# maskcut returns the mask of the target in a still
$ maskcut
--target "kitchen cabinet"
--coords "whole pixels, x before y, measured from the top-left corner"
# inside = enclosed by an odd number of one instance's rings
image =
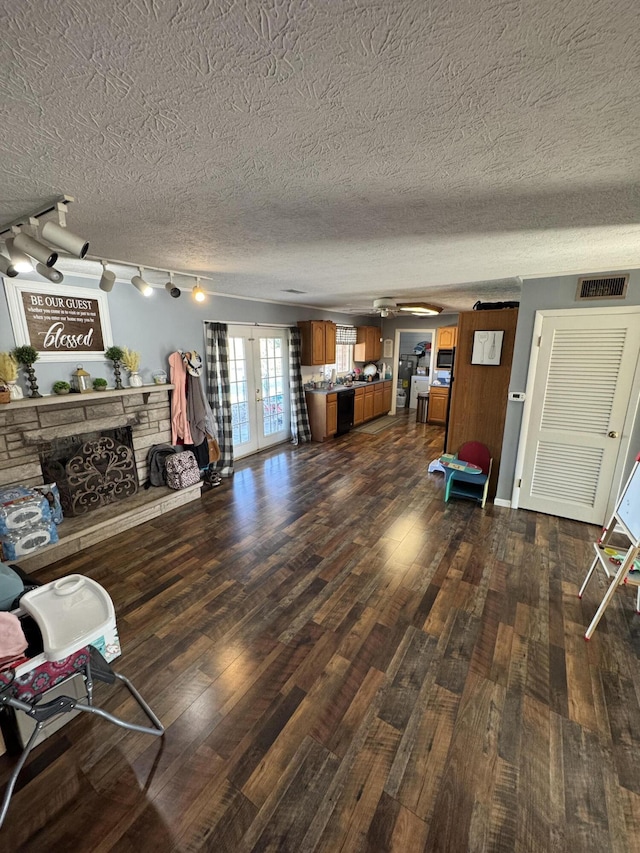
[[[354,361],[359,362],[366,362],[370,361],[377,362],[381,356],[381,331],[380,327],[363,326],[357,328],[357,342],[354,348]]]
[[[301,334],[301,365],[316,365],[335,364],[336,358],[336,324],[330,321],[312,321],[297,321]]]
[[[374,417],[384,414],[384,383],[380,384],[375,386],[374,391]]]
[[[370,420],[374,417],[375,395],[375,386],[373,385],[364,388],[364,422]]]
[[[391,410],[392,398],[392,393],[393,381],[384,381],[383,402],[383,413],[387,413]]]
[[[432,424],[445,425],[446,421],[447,410],[449,394],[449,386],[431,386],[429,394],[428,415],[428,423]]]
[[[355,388],[354,411],[354,426],[361,425],[364,421],[364,396],[365,390],[363,387]]]
[[[337,392],[322,394],[306,392],[306,400],[312,437],[312,440],[321,442],[334,436],[337,431]]]
[[[457,339],[457,327],[442,327],[437,330],[437,349],[451,349],[456,347]]]

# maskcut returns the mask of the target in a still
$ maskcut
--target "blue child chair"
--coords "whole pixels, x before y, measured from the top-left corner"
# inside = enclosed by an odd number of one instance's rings
[[[449,467],[445,468],[445,502],[448,502],[450,496],[475,500],[485,507],[492,465],[492,460],[489,449],[482,443],[475,441],[463,443],[456,455],[458,461],[470,463],[480,468],[483,473],[469,473]]]

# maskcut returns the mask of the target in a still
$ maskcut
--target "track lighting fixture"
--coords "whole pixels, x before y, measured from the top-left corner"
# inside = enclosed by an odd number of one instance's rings
[[[27,273],[33,271],[34,267],[30,258],[23,252],[18,249],[14,244],[14,238],[11,237],[6,240],[6,247],[10,257],[13,266],[18,273]]]
[[[51,267],[56,263],[58,256],[56,252],[23,232],[18,232],[14,238],[14,247],[30,256],[46,266]]]
[[[44,225],[41,233],[43,239],[79,258],[84,258],[89,248],[89,242],[71,232],[66,228],[52,221],[47,221]],[[63,207],[67,207],[64,205],[58,205],[58,208]]]
[[[9,277],[14,277],[18,275],[18,271],[15,267],[10,259],[3,254],[0,254],[0,273],[1,273]]]
[[[116,278],[116,274],[112,271],[107,269],[106,264],[102,262],[103,269],[101,277],[99,283],[99,288],[103,291],[108,293],[112,291]]]
[[[131,281],[132,285],[138,289],[140,293],[146,297],[151,296],[153,292],[153,288],[142,278],[143,273],[143,269],[141,266],[139,269],[139,274],[132,277]]]
[[[196,284],[193,289],[192,293],[194,298],[196,302],[201,302],[205,301],[206,295],[200,284],[200,278],[196,276]]]
[[[181,296],[181,292],[179,288],[174,285],[173,280],[173,272],[169,271],[169,281],[165,284],[165,288],[170,295],[174,298],[178,298]]]
[[[58,270],[53,267],[44,266],[46,265],[39,263],[36,266],[36,271],[42,276],[54,283],[61,283],[63,280],[63,274]]]

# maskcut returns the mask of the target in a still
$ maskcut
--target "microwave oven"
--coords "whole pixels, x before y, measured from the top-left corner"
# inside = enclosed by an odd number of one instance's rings
[[[452,369],[453,363],[454,349],[439,349],[437,353],[436,366],[439,369]]]

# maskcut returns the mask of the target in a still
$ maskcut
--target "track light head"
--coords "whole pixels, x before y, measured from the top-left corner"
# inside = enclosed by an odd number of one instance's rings
[[[174,298],[179,298],[181,295],[181,290],[174,285],[172,279],[165,284],[165,288],[170,295]]]
[[[146,297],[151,296],[153,292],[153,288],[142,278],[142,268],[140,268],[140,274],[132,277],[131,281],[132,285],[138,289],[140,293]]]
[[[18,271],[10,259],[3,254],[0,254],[0,273],[1,273],[9,277],[14,277],[18,275]]]
[[[58,258],[57,253],[42,243],[34,239],[24,232],[19,232],[14,239],[14,246],[19,250],[25,253],[38,261],[48,267],[52,267],[56,262]]]
[[[112,291],[116,278],[116,274],[112,271],[107,269],[106,265],[103,262],[103,271],[99,283],[99,288],[103,291],[108,293]]]
[[[79,258],[84,258],[89,248],[89,242],[69,231],[66,227],[62,227],[58,224],[52,221],[47,221],[42,228],[42,236],[45,240]]]
[[[61,272],[53,267],[49,267],[43,264],[39,263],[36,266],[36,271],[42,276],[54,283],[61,283],[64,278]]]
[[[192,293],[195,300],[200,303],[205,301],[206,296],[204,291],[201,286],[199,276],[196,280],[196,284],[193,289]]]
[[[33,271],[34,267],[29,257],[23,252],[18,249],[14,244],[14,238],[12,237],[6,240],[6,247],[10,257],[13,266],[18,273],[27,273]]]

